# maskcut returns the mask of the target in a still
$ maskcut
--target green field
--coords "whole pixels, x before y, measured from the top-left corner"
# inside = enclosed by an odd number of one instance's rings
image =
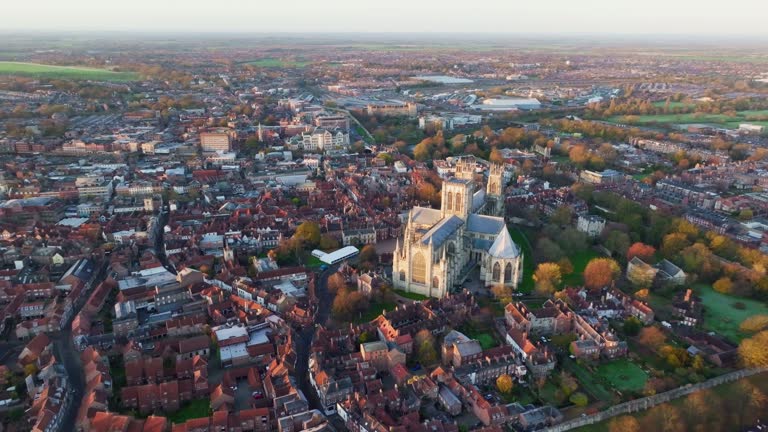
[[[612,402],[614,399],[614,394],[600,383],[594,379],[594,374],[578,364],[570,358],[564,358],[562,365],[564,369],[568,371],[578,379],[583,389],[591,395],[595,399],[605,402]]]
[[[208,398],[201,399],[196,399],[184,404],[176,413],[168,414],[165,416],[173,423],[181,423],[191,419],[206,417],[210,416],[210,402]]]
[[[723,409],[722,405],[724,401],[732,400],[734,398],[740,397],[743,393],[742,385],[747,383],[752,385],[764,392],[768,391],[768,373],[764,373],[758,375],[715,387],[709,390],[718,397],[712,403],[713,408],[716,412]],[[609,428],[610,420],[599,423],[575,429],[573,430],[577,432],[608,432],[612,429]],[[629,414],[639,420],[641,425],[641,430],[654,430],[647,427],[651,425],[645,425],[643,421],[651,411],[659,408],[652,408],[652,409]],[[764,415],[765,412],[749,403],[741,414],[746,414],[751,417]],[[668,403],[662,405],[673,406],[679,410],[683,409],[687,397],[682,397],[674,400]],[[742,430],[737,427],[729,429],[725,429],[721,427],[708,427],[708,424],[701,423],[697,426],[703,426],[694,430],[716,431],[725,430]],[[707,422],[707,416],[702,416],[700,422]],[[728,414],[722,412],[723,419]],[[673,429],[676,430],[689,430],[684,428]],[[680,424],[676,426],[684,426]]]
[[[360,315],[354,322],[358,324],[365,323],[369,322],[377,318],[384,310],[389,311],[394,310],[397,306],[395,303],[371,301],[367,310]]]
[[[751,111],[738,111],[735,116],[730,116],[723,114],[710,114],[698,113],[676,114],[642,115],[634,116],[614,116],[609,118],[608,121],[622,124],[627,123],[627,117],[635,119],[633,124],[643,125],[656,124],[709,124],[733,128],[738,128],[739,123],[747,123],[768,126],[768,110],[755,110]]]
[[[695,107],[695,103],[675,102],[670,101],[669,107],[673,109],[674,108],[690,108]],[[662,107],[662,108],[666,106],[666,101],[659,101],[652,103],[653,106],[658,107]]]
[[[484,350],[496,347],[498,343],[491,333],[494,329],[490,328],[477,328],[470,323],[468,323],[457,329],[459,331],[471,339],[474,339],[478,341],[483,349]]]
[[[615,388],[620,391],[642,391],[649,376],[638,366],[625,358],[608,363],[601,364],[597,369],[597,374],[607,380]]]
[[[530,243],[525,234],[519,229],[515,227],[511,227],[509,230],[513,240],[517,245],[521,247],[523,254],[523,278],[522,283],[518,286],[518,291],[526,293],[532,292],[534,287],[534,283],[532,278],[535,270],[535,264],[533,260],[533,255]]]
[[[413,300],[420,301],[427,300],[429,297],[422,295],[417,293],[407,292],[403,290],[395,290],[395,293],[401,297]]]
[[[83,67],[58,66],[29,63],[0,61],[0,75],[9,75],[26,76],[38,78],[59,79],[86,80],[122,82],[131,81],[139,79],[138,74],[131,72],[116,72],[104,69],[99,69]]]
[[[307,61],[287,59],[275,58],[264,58],[258,60],[247,62],[246,64],[258,67],[269,68],[303,68],[311,64],[311,62]]]
[[[700,284],[694,287],[696,294],[700,296],[705,309],[704,322],[704,326],[707,330],[716,332],[729,338],[736,342],[747,336],[739,331],[739,326],[744,319],[757,314],[768,314],[768,307],[765,303],[754,300],[736,297],[722,294],[714,290],[711,286]],[[743,310],[733,306],[738,302],[744,305]]]

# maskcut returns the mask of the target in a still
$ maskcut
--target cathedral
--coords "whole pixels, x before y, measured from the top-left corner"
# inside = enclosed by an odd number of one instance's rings
[[[504,185],[504,166],[492,164],[489,171],[486,189],[477,188],[474,179],[476,163],[474,157],[464,157],[457,162],[455,177],[443,181],[441,209],[415,207],[408,213],[403,240],[398,239],[393,260],[394,288],[438,298],[444,297],[461,284],[469,272],[478,266],[480,270],[480,278],[488,286],[501,284],[515,289],[522,278],[522,265],[523,257],[520,249],[512,240],[503,217],[504,211],[503,189]]]

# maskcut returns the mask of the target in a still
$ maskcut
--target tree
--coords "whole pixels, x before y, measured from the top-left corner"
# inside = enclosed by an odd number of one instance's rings
[[[502,374],[497,378],[496,383],[497,388],[501,393],[505,394],[509,394],[512,390],[514,385],[513,380],[511,376],[507,374]]]
[[[316,222],[306,221],[298,226],[293,236],[293,238],[300,241],[303,247],[309,248],[313,248],[319,245],[321,239],[320,228]]]
[[[582,145],[577,145],[572,147],[569,151],[569,158],[571,162],[579,166],[583,166],[589,161],[590,157],[588,149]]]
[[[556,261],[564,257],[564,253],[558,244],[553,241],[547,237],[542,237],[537,241],[536,246],[535,253],[538,259],[545,261]]]
[[[605,239],[604,246],[614,254],[622,255],[627,251],[630,246],[630,239],[627,233],[617,230],[613,230],[608,233]]]
[[[573,218],[573,211],[570,206],[564,205],[557,208],[550,218],[550,223],[560,226],[565,226],[570,224]]]
[[[683,431],[684,426],[681,421],[680,416],[676,407],[668,403],[666,404],[662,404],[652,408],[644,419],[645,430],[652,430],[662,432],[674,432]]]
[[[609,423],[609,432],[640,432],[641,430],[640,425],[638,421],[635,417],[627,415],[618,417],[614,417]]]
[[[667,258],[671,258],[677,255],[681,251],[690,245],[690,243],[686,235],[682,233],[673,233],[666,235],[663,239],[661,249],[662,254]]]
[[[716,281],[713,285],[713,289],[718,292],[725,294],[730,294],[733,290],[733,281],[728,277],[722,277]]]
[[[636,288],[647,288],[651,286],[655,278],[657,270],[649,265],[633,265],[627,269],[627,278]]]
[[[759,332],[763,330],[768,330],[768,315],[764,315],[755,315],[747,318],[741,323],[739,328],[741,332],[750,333],[755,333]]]
[[[559,264],[548,262],[539,264],[533,276],[536,292],[544,296],[548,296],[555,292],[559,286],[562,280],[562,276]]]
[[[503,304],[509,303],[512,299],[513,292],[512,288],[503,284],[496,284],[491,287],[491,291],[495,298],[499,300]]]
[[[570,259],[566,257],[564,257],[557,261],[557,265],[559,266],[561,274],[563,276],[571,274],[574,272],[574,268],[572,263]]]
[[[423,329],[416,334],[414,341],[417,348],[417,357],[422,365],[431,365],[437,361],[437,355],[435,339],[429,330]]]
[[[28,376],[36,374],[38,371],[38,369],[36,365],[32,363],[31,363],[24,366],[24,373],[25,377]]]
[[[634,336],[638,335],[642,327],[642,324],[638,318],[631,316],[626,319],[623,324],[623,332],[629,336]]]
[[[742,364],[746,367],[768,367],[768,330],[764,330],[749,338],[743,339],[738,348],[738,353]]]
[[[328,277],[327,283],[327,287],[330,293],[338,293],[339,291],[347,288],[347,285],[343,275],[337,272]]]
[[[640,332],[638,338],[639,342],[652,350],[657,351],[666,341],[666,335],[658,328],[654,326],[649,326],[643,328]]]
[[[577,380],[570,374],[564,371],[560,375],[560,389],[565,397],[569,397],[578,389],[579,385]]]
[[[571,395],[569,399],[571,403],[572,403],[578,407],[583,407],[587,405],[588,403],[588,398],[584,393],[580,392],[576,392]]]
[[[501,153],[497,148],[493,148],[490,153],[489,160],[490,162],[497,163],[504,163],[504,159]]]
[[[334,238],[328,235],[322,235],[319,243],[318,248],[325,251],[337,249],[339,248],[339,242]]]
[[[640,242],[636,242],[629,247],[626,253],[626,257],[628,261],[635,257],[639,258],[645,262],[650,262],[653,258],[656,251],[654,247]]]
[[[365,245],[361,250],[359,256],[360,261],[370,263],[374,263],[378,260],[378,256],[375,247],[372,245]]]
[[[588,288],[595,289],[602,288],[609,285],[617,278],[620,273],[620,269],[618,263],[614,260],[610,258],[594,258],[586,265],[583,275],[585,284]]]

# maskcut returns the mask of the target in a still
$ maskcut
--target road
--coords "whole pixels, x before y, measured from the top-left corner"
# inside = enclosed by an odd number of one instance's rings
[[[308,372],[309,351],[315,334],[315,325],[307,327],[296,333],[296,339],[295,344],[297,357],[295,370],[299,389],[304,393],[308,400],[310,408],[324,410],[314,389],[309,381]],[[317,312],[315,316],[314,324],[325,324],[329,317],[334,296],[327,290],[327,278],[337,270],[337,266],[332,266],[327,269],[318,275],[315,287],[315,291],[319,301]]]
[[[73,313],[61,332],[55,335],[51,335],[53,342],[53,348],[56,359],[62,363],[67,374],[72,398],[68,405],[59,430],[65,432],[74,430],[78,412],[84,395],[85,387],[85,378],[79,352],[72,343],[71,322],[83,306],[88,298],[93,287],[98,285],[104,280],[108,266],[105,260],[99,271],[88,285],[83,293],[73,306]]]

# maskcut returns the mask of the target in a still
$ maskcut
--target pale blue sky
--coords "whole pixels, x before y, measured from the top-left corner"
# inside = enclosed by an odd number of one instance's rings
[[[79,30],[233,32],[471,32],[556,34],[569,33],[673,34],[703,34],[768,35],[768,0],[449,0],[105,0],[0,0],[0,30]]]

